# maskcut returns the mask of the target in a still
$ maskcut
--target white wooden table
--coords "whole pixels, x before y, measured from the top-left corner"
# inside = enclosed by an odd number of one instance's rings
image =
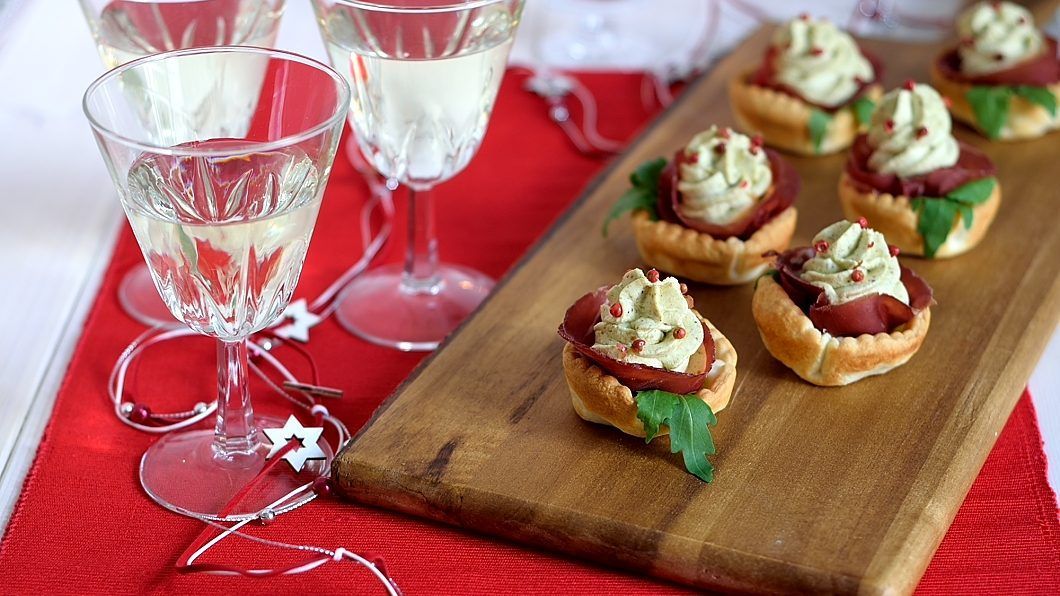
[[[73,1],[39,0],[16,4],[21,0],[0,0],[0,139],[0,271],[5,271],[0,284],[0,409],[0,527],[4,526],[34,453],[86,313],[95,295],[121,221],[121,212],[110,181],[80,108],[81,94],[102,68],[82,15]],[[1045,439],[1052,487],[1060,486],[1060,333],[1054,336],[1030,383]],[[324,60],[325,56],[307,0],[291,0],[281,30],[278,46]],[[526,61],[534,55],[533,22],[541,16],[532,12],[513,57]],[[738,31],[725,31],[718,45],[738,38]]]

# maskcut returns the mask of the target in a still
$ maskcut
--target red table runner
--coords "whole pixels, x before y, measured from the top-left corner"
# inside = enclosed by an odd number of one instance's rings
[[[115,292],[120,276],[143,258],[127,229],[121,237],[58,394],[53,414],[0,547],[0,593],[117,593],[226,591],[236,593],[382,593],[367,571],[350,564],[330,564],[304,575],[261,580],[178,573],[172,568],[178,556],[204,525],[166,511],[144,496],[137,479],[138,458],[155,438],[126,427],[113,418],[105,387],[109,370],[125,345],[143,329],[120,311]],[[396,514],[336,501],[316,501],[252,533],[289,542],[383,555],[390,573],[407,594],[470,593],[658,593],[682,588]],[[466,172],[436,191],[442,257],[500,277],[563,210],[603,164],[577,153],[546,115],[544,102],[521,89],[524,76],[512,73],[506,78],[483,149]],[[1033,406],[1023,395],[919,586],[922,593],[1060,593],[1060,535],[1056,499],[1046,480],[1046,465]],[[351,337],[332,320],[313,329],[309,348],[320,366],[323,384],[343,388],[345,398],[327,406],[355,430],[424,356],[377,348]],[[317,295],[358,256],[357,213],[368,192],[339,151],[297,296]],[[148,351],[130,376],[132,398],[170,411],[213,399],[215,349],[210,340],[193,337]],[[601,100],[602,132],[615,138],[628,139],[650,116],[641,105],[639,75],[585,75],[584,79]],[[299,556],[233,538],[200,560],[267,565]],[[255,405],[260,410],[286,413],[285,404],[256,384]],[[400,260],[403,225],[396,225],[396,235],[385,260]],[[298,374],[298,357],[286,357]]]

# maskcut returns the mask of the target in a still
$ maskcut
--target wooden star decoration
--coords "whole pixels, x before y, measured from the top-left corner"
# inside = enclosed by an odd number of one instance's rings
[[[312,460],[324,460],[328,457],[318,445],[323,431],[323,427],[305,427],[297,420],[295,416],[291,415],[282,428],[276,428],[262,429],[264,433],[271,443],[271,448],[265,459],[270,459],[284,447],[292,439],[296,439],[301,443],[300,447],[288,451],[283,457],[292,467],[296,473],[301,471],[307,461]]]
[[[322,317],[308,310],[306,299],[299,299],[290,303],[286,309],[282,312],[277,324],[278,326],[273,329],[273,333],[282,338],[306,343],[309,339],[309,329],[322,321]]]

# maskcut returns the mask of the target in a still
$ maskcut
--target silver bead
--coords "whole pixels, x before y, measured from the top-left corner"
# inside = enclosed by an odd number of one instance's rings
[[[122,402],[120,405],[120,411],[123,416],[128,417],[132,413],[134,406],[131,402]]]
[[[195,414],[201,414],[207,410],[208,408],[207,404],[203,402],[199,402],[194,405],[193,410]]]
[[[275,520],[276,516],[275,512],[270,509],[265,509],[258,514],[259,520],[262,525],[266,525],[271,524]]]

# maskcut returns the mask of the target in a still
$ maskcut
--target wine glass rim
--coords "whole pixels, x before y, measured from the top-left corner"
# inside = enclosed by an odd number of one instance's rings
[[[366,0],[333,0],[337,4],[375,12],[405,14],[423,14],[455,12],[470,10],[505,2],[510,0],[439,0],[438,5],[400,7],[383,4]]]
[[[351,92],[348,82],[332,68],[314,59],[289,51],[253,46],[202,46],[191,48],[173,50],[145,56],[120,65],[106,72],[93,81],[85,91],[82,101],[82,108],[92,128],[98,133],[125,146],[156,154],[178,156],[220,157],[276,150],[293,145],[314,137],[335,125],[337,121],[345,119],[349,106]],[[237,148],[216,149],[197,147],[178,147],[152,143],[132,138],[112,130],[97,119],[89,105],[89,99],[103,84],[125,72],[140,65],[175,57],[211,53],[231,53],[260,54],[292,62],[297,62],[316,69],[326,74],[337,84],[338,96],[334,113],[312,127],[271,141],[256,141],[245,139],[235,139],[244,146]]]

